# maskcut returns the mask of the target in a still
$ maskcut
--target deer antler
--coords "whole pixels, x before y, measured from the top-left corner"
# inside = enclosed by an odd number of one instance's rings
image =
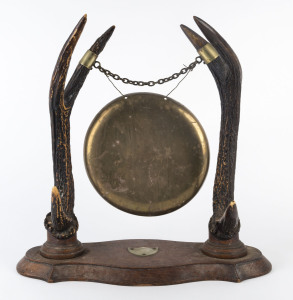
[[[54,186],[52,190],[52,195],[51,212],[46,216],[45,223],[46,229],[50,231],[53,236],[59,239],[65,239],[74,235],[78,228],[78,223],[73,211],[74,205],[74,184],[72,172],[70,145],[70,116],[74,102],[91,68],[79,63],[64,91],[66,77],[69,67],[72,54],[85,25],[87,18],[85,14],[81,19],[72,32],[61,51],[52,76],[49,99],[51,119],[52,141],[52,147],[54,174]],[[115,28],[113,25],[96,41],[90,49],[95,59],[98,56],[111,36]]]
[[[209,230],[211,234],[220,239],[227,240],[233,238],[239,232],[240,226],[237,209],[234,199],[234,189],[236,158],[237,144],[240,110],[241,80],[242,80],[240,63],[236,55],[228,43],[224,40],[220,34],[204,21],[199,18],[193,17],[196,23],[211,44],[199,35],[184,25],[180,26],[188,38],[207,64],[216,82],[219,91],[221,102],[221,122],[219,148],[216,174],[215,178],[213,194],[213,215],[210,220],[209,225]]]

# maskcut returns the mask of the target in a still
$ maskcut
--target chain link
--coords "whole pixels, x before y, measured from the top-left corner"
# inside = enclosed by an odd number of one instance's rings
[[[129,84],[137,86],[149,86],[151,87],[157,84],[163,84],[175,79],[176,79],[181,75],[185,74],[193,70],[197,64],[198,64],[202,63],[202,59],[200,56],[196,57],[194,62],[190,63],[191,64],[187,67],[182,68],[178,73],[174,73],[174,74],[170,76],[165,78],[159,79],[156,81],[139,81],[131,80],[127,78],[124,78],[102,67],[100,62],[96,61],[93,66],[93,67],[97,69],[101,72],[105,74],[108,78],[111,77],[115,80],[119,80],[126,84]]]

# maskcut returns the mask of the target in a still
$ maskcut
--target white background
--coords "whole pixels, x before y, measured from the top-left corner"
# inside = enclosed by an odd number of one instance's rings
[[[74,1],[0,1],[1,98],[0,120],[1,152],[1,207],[0,224],[1,232],[0,299],[7,299],[185,299],[292,299],[293,233],[292,175],[293,161],[293,128],[292,27],[292,1],[271,0],[265,1],[203,1],[194,0],[166,1],[153,0],[141,1]],[[104,66],[123,76],[140,80],[151,80],[169,76],[191,62],[197,54],[179,27],[182,23],[201,33],[192,18],[194,14],[210,23],[227,40],[239,57],[243,71],[243,83],[235,193],[242,225],[240,236],[244,243],[259,248],[273,264],[273,271],[265,276],[237,284],[225,282],[201,282],[161,287],[122,287],[95,283],[69,282],[50,284],[18,275],[15,266],[29,248],[43,243],[47,237],[42,221],[50,209],[50,194],[53,183],[48,95],[51,75],[61,48],[74,27],[84,13],[88,13],[88,22],[74,52],[68,78],[84,53],[106,29],[115,24],[116,30],[99,59]],[[187,241],[206,241],[208,233],[207,225],[212,212],[212,191],[217,155],[220,115],[220,103],[215,83],[206,66],[200,64],[170,96],[188,107],[199,119],[206,131],[210,144],[211,162],[208,176],[204,185],[195,199],[178,211],[161,217],[146,218],[130,215],[116,209],[100,198],[88,180],[83,163],[83,142],[86,131],[95,114],[107,103],[119,95],[103,75],[95,69],[90,73],[75,103],[71,120],[71,144],[76,193],[75,211],[80,223],[78,238],[83,242],[136,238],[148,238]],[[168,84],[151,88],[138,88],[118,83],[118,87],[125,93],[144,91],[166,94],[176,85],[174,81]]]

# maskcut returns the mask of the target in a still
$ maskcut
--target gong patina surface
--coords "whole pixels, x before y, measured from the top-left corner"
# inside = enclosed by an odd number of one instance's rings
[[[85,163],[88,175],[93,185],[100,195],[111,204],[124,211],[138,215],[152,216],[165,214],[181,207],[191,200],[199,190],[207,174],[209,162],[209,151],[207,138],[201,125],[194,115],[179,103],[170,98],[158,94],[148,93],[134,93],[117,98],[104,107],[97,115],[89,127],[85,140],[84,155]]]

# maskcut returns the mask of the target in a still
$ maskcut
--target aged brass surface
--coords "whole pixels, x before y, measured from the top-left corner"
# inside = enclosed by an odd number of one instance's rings
[[[79,63],[89,69],[91,69],[95,62],[98,56],[98,55],[90,50],[88,50],[84,55],[80,61]]]
[[[207,43],[207,44],[198,50],[198,52],[199,54],[206,64],[208,64],[218,57],[219,55],[217,51],[211,44]]]
[[[133,254],[137,256],[141,256],[143,257],[153,255],[157,253],[159,248],[157,247],[128,247],[128,251]]]
[[[207,174],[209,162],[209,150],[207,138],[201,125],[194,115],[182,105],[168,97],[151,93],[135,93],[120,97],[111,102],[102,109],[94,119],[89,128],[85,139],[84,154],[86,169],[91,182],[100,195],[111,204],[124,211],[138,215],[152,216],[165,214],[180,208],[193,198],[200,188]]]

